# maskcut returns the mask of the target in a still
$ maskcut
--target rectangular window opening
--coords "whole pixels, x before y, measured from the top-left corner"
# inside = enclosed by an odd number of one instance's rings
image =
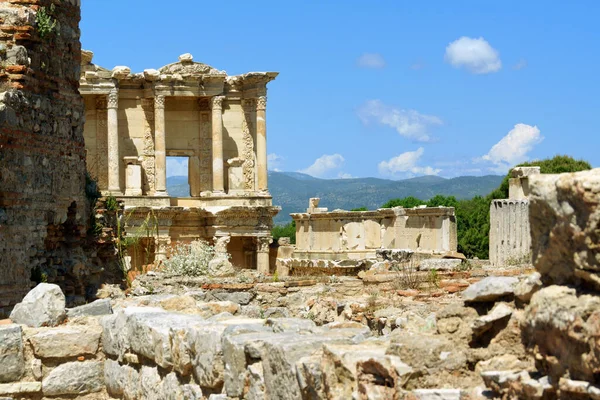
[[[189,181],[189,157],[183,156],[167,156],[167,191],[170,197],[191,197]]]

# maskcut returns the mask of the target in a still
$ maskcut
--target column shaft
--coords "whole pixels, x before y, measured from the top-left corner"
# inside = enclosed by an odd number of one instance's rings
[[[256,237],[255,240],[256,245],[257,265],[257,272],[264,274],[270,274],[269,249],[269,244],[272,243],[272,237],[268,236],[266,237]]]
[[[224,177],[223,146],[223,137],[222,132],[223,128],[222,119],[222,103],[225,96],[214,96],[211,101],[212,119],[212,166],[213,188],[213,192],[224,192]]]
[[[118,123],[118,90],[113,88],[108,95],[107,112],[107,128],[108,168],[108,191],[112,194],[121,194],[119,166],[119,146]]]
[[[156,95],[154,105],[155,111],[154,115],[155,131],[155,195],[160,196],[167,196],[166,183],[166,148],[165,125],[165,97],[161,95]]]
[[[267,158],[266,135],[266,96],[262,96],[257,99],[256,114],[256,121],[257,132],[256,136],[257,160],[257,190],[263,192],[268,192],[268,185],[267,181],[268,177],[267,168]]]

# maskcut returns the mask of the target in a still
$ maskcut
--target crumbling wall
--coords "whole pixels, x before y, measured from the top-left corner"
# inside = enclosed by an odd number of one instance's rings
[[[85,153],[83,136],[84,106],[78,91],[80,60],[79,26],[80,12],[79,0],[3,0],[0,4],[0,317],[5,314],[26,294],[33,284],[31,272],[36,280],[57,281],[68,296],[82,295],[83,288],[75,284],[85,263],[85,257],[81,250],[80,241],[85,233],[88,216],[85,192]]]

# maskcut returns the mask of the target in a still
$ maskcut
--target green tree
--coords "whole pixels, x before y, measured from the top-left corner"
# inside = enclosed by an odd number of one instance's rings
[[[459,203],[457,199],[453,196],[449,196],[437,195],[427,201],[427,206],[430,207],[436,207],[440,206],[447,207],[457,207]]]
[[[368,211],[368,208],[366,207],[360,207],[358,208],[354,208],[349,211],[355,212],[360,211]]]
[[[272,229],[272,233],[274,243],[281,237],[290,237],[291,244],[296,244],[296,224],[293,220],[289,223],[284,225],[275,225]]]
[[[400,206],[406,208],[412,208],[416,207],[420,205],[424,205],[428,204],[424,201],[412,196],[407,196],[409,197],[392,199],[387,202],[380,207],[383,208],[391,208]]]

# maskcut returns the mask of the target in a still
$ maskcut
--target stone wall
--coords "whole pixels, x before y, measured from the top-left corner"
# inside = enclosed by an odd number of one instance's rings
[[[78,88],[80,57],[79,28],[80,13],[79,0],[10,0],[0,2],[0,283],[0,317],[4,314],[27,293],[31,286],[32,271],[56,271],[56,280],[69,295],[82,294],[81,289],[70,283],[69,276],[76,275],[85,257],[80,252],[79,241],[85,233],[85,226],[88,219],[85,192],[85,155],[83,133],[84,106]],[[51,30],[44,32],[37,21],[45,12]]]

